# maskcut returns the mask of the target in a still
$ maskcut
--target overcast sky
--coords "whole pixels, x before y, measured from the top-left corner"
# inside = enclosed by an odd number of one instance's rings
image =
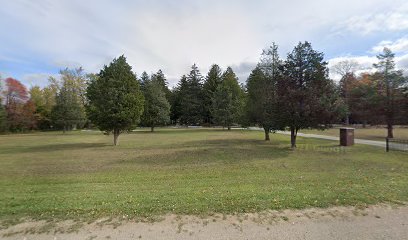
[[[3,78],[11,76],[20,80],[28,86],[37,85],[43,86],[47,84],[48,76],[57,74],[60,68],[83,66],[85,71],[97,73],[103,65],[108,63],[114,58],[124,54],[139,77],[144,70],[151,74],[159,69],[163,70],[173,87],[182,74],[187,74],[192,64],[196,63],[205,76],[211,64],[217,63],[224,69],[231,65],[243,83],[258,60],[263,49],[274,41],[280,46],[280,53],[283,58],[300,41],[310,41],[315,49],[325,53],[326,60],[333,64],[343,59],[352,58],[368,68],[375,60],[375,55],[385,46],[390,47],[396,54],[399,68],[408,68],[408,2],[404,0],[317,0],[313,1],[297,0],[230,0],[86,0],[0,0],[0,73]]]

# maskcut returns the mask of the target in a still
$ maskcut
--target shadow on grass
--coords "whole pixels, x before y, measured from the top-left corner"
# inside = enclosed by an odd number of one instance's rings
[[[230,131],[224,130],[221,128],[160,128],[153,130],[155,131],[151,133],[150,128],[141,128],[134,131],[127,133],[130,134],[183,134],[190,133],[195,132],[193,133],[208,132],[222,132],[229,133],[233,132],[242,131],[243,130],[234,130]]]
[[[60,151],[71,150],[78,150],[92,148],[99,148],[108,146],[112,146],[112,145],[104,143],[62,143],[60,144],[50,144],[34,146],[27,147],[21,146],[17,146],[0,152],[0,154],[21,153],[36,153]]]
[[[273,143],[260,140],[246,139],[216,139],[212,140],[201,140],[185,142],[177,145],[177,146],[172,145],[172,149],[177,150],[170,152],[166,151],[167,148],[160,147],[164,151],[140,158],[137,158],[121,162],[114,161],[120,164],[132,163],[151,165],[174,165],[197,164],[204,165],[214,163],[222,163],[231,164],[256,161],[262,159],[269,159],[271,160],[284,158],[291,152],[290,148],[283,145],[279,145],[279,142]],[[155,148],[148,148],[148,150],[155,150]]]

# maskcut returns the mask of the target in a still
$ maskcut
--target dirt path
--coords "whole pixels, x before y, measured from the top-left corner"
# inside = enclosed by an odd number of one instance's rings
[[[333,240],[338,239],[380,239],[401,240],[408,239],[408,207],[393,207],[382,205],[361,209],[346,207],[338,207],[327,209],[287,210],[282,212],[270,211],[257,214],[246,214],[230,216],[216,215],[204,218],[189,216],[183,216],[169,215],[160,221],[151,223],[122,220],[101,219],[92,223],[76,223],[69,221],[55,223],[35,222],[25,222],[0,231],[0,239],[48,239],[52,240],[57,239],[193,239],[278,239],[286,240],[291,239]]]

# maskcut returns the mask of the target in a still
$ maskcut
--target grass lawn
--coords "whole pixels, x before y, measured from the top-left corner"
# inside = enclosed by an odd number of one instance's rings
[[[356,128],[355,131],[355,138],[371,140],[384,141],[387,136],[387,129],[385,128]],[[337,128],[331,128],[333,129],[322,130],[324,131],[318,130],[303,130],[303,128],[300,132],[304,133],[308,133],[324,135],[333,136],[339,136],[339,131],[341,131]],[[397,139],[408,139],[408,128],[395,128],[394,131],[394,137]]]
[[[294,151],[289,148],[289,136],[274,134],[271,142],[263,142],[263,132],[239,130],[230,131],[198,129],[185,130],[159,129],[156,133],[140,132],[121,135],[119,147],[112,147],[112,136],[105,136],[97,132],[45,133],[0,136],[0,219],[7,220],[28,217],[39,219],[59,219],[96,218],[106,216],[144,217],[169,213],[182,214],[198,214],[255,212],[270,209],[325,207],[337,205],[353,205],[408,201],[408,154],[400,152],[385,153],[384,149],[359,145],[342,150],[332,141],[299,138],[298,149]]]

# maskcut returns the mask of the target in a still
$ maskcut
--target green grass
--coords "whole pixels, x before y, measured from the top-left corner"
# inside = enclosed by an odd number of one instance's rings
[[[362,139],[381,141],[385,141],[385,139],[387,136],[387,129],[385,128],[375,128],[372,127],[368,128],[356,128],[355,131],[355,138]],[[337,128],[330,128],[332,129],[322,130],[324,131],[318,130],[310,130],[304,129],[306,130],[300,130],[300,132],[304,133],[308,133],[324,135],[333,136],[339,136],[339,131],[341,131]],[[408,128],[395,128],[394,131],[394,137],[398,139],[408,139]]]
[[[182,214],[199,214],[256,212],[269,209],[278,209],[370,204],[382,202],[403,202],[408,200],[408,154],[399,152],[384,153],[384,149],[358,145],[347,149],[341,149],[332,141],[299,138],[298,149],[293,151],[289,147],[289,136],[274,134],[271,142],[263,142],[263,132],[238,130],[231,131],[211,130],[178,130],[162,129],[155,133],[141,132],[121,135],[119,147],[111,146],[112,136],[105,136],[96,132],[73,132],[65,135],[58,133],[41,133],[0,136],[0,218],[6,221],[23,217],[38,219],[61,219],[96,218],[106,216],[146,217],[169,213]]]

